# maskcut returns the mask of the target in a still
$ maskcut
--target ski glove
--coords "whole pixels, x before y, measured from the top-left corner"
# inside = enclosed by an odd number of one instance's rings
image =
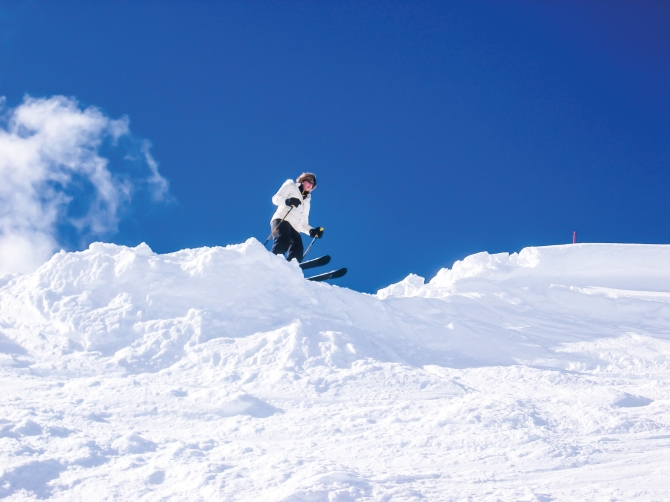
[[[286,206],[293,207],[298,207],[301,203],[300,199],[293,197],[294,198],[289,198],[285,200],[285,202]]]
[[[310,237],[317,238],[321,238],[323,234],[324,228],[322,227],[315,227],[317,228],[312,228],[309,232]]]

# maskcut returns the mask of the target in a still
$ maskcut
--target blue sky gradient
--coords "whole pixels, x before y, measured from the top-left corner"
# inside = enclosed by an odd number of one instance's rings
[[[241,242],[252,236],[264,241],[273,209],[270,199],[284,180],[306,171],[316,171],[320,184],[313,197],[311,224],[325,226],[325,237],[314,246],[314,255],[331,253],[333,266],[348,266],[350,273],[336,283],[371,293],[413,272],[431,278],[439,269],[477,251],[514,252],[526,246],[568,243],[574,230],[581,242],[669,243],[670,239],[670,92],[670,2],[642,1],[469,2],[78,2],[34,1],[0,5],[0,91],[10,107],[19,105],[25,94],[38,97],[62,94],[101,108],[114,119],[127,114],[134,135],[149,139],[175,202],[155,206],[143,200],[109,240],[123,244],[146,242],[157,252]]]

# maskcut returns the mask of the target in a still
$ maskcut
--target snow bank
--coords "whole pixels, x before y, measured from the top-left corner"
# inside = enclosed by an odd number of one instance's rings
[[[502,253],[491,255],[485,252],[475,254],[455,263],[451,269],[443,269],[425,286],[423,278],[412,274],[401,282],[378,291],[379,298],[416,296],[427,297],[444,297],[450,294],[477,293],[488,284],[497,284],[498,289],[537,285],[542,287],[549,283],[568,284],[574,287],[592,287],[597,286],[617,289],[666,291],[670,282],[670,246],[663,245],[609,244],[575,244],[569,245],[524,248],[520,253]]]
[[[254,238],[240,245],[155,254],[144,244],[134,248],[98,243],[79,253],[59,253],[32,274],[0,280],[0,379],[6,396],[0,407],[0,497],[15,499],[251,500],[398,500],[466,498],[516,500],[585,499],[594,497],[660,499],[670,494],[668,483],[659,473],[670,432],[667,377],[670,366],[670,246],[594,244],[528,248],[512,255],[479,253],[442,270],[428,283],[415,274],[370,296],[328,284],[305,281],[298,266],[268,252]],[[629,457],[649,469],[627,471],[622,462]],[[570,484],[560,472],[573,468]]]

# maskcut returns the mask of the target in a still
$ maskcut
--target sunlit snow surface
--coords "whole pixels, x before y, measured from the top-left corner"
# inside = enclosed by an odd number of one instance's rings
[[[515,255],[478,253],[441,271],[428,283],[414,275],[373,295],[304,280],[302,271],[253,241],[225,248],[202,248],[157,256],[145,244],[134,248],[96,243],[82,253],[59,253],[33,274],[0,280],[0,496],[6,500],[267,500],[271,501],[428,500],[669,500],[670,492],[670,246],[593,244],[528,248]]]

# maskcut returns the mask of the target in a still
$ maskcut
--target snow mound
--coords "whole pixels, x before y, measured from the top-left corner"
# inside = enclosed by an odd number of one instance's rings
[[[76,499],[162,500],[401,500],[465,498],[519,500],[618,498],[662,499],[670,493],[668,482],[661,475],[664,457],[656,450],[670,439],[668,375],[670,371],[670,246],[594,244],[526,248],[517,254],[478,253],[442,270],[429,282],[413,274],[371,296],[328,284],[305,281],[300,267],[270,253],[253,238],[242,244],[157,255],[145,244],[132,248],[97,242],[81,253],[59,253],[32,274],[0,279],[0,380],[7,393],[0,405],[0,497]],[[648,470],[623,470],[629,457]],[[573,469],[569,484],[560,470]]]
[[[414,365],[437,364],[459,367],[523,362],[574,368],[575,360],[555,350],[560,344],[621,334],[627,319],[645,319],[634,327],[645,332],[663,331],[666,319],[653,316],[660,303],[670,303],[670,246],[578,245],[523,249],[518,255],[478,253],[454,264],[453,269],[443,269],[427,284],[417,275],[379,291],[375,297],[332,286],[304,281],[300,268],[267,252],[255,239],[240,245],[186,250],[164,255],[156,255],[144,244],[134,248],[98,243],[79,253],[59,253],[32,274],[13,279],[0,290],[1,321],[8,327],[0,341],[4,354],[2,365],[29,364],[36,370],[44,365],[79,368],[87,361],[82,352],[110,357],[109,363],[133,373],[152,372],[168,368],[209,340],[245,338],[263,346],[252,362],[265,368],[282,360],[282,369],[320,364],[342,367],[365,357]],[[627,298],[611,308],[615,299]],[[586,323],[598,328],[584,330]]]
[[[423,297],[443,297],[453,294],[480,293],[482,287],[497,285],[498,289],[528,286],[545,286],[548,282],[579,287],[592,287],[596,286],[626,290],[642,290],[667,291],[670,278],[670,245],[606,244],[575,244],[570,245],[525,248],[519,253],[501,253],[492,255],[486,252],[477,253],[455,263],[451,269],[441,269],[427,285],[422,277],[411,274],[403,281],[380,290],[377,296],[381,298],[418,296]]]

